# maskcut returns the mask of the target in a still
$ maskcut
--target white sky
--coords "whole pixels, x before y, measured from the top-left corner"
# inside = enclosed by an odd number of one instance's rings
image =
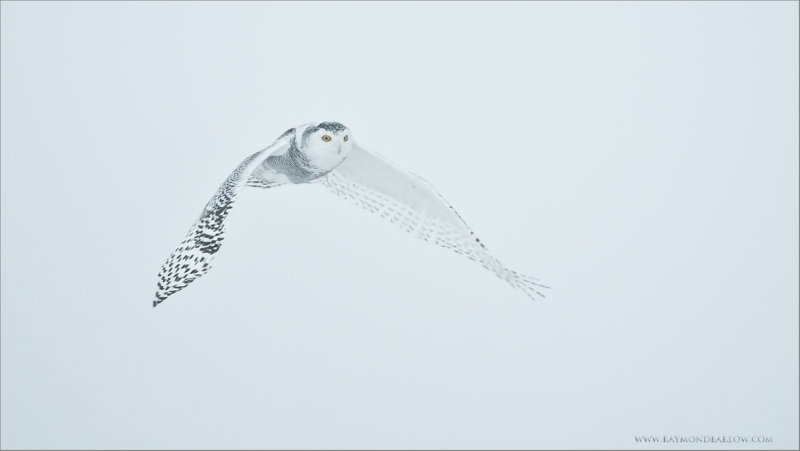
[[[740,448],[798,448],[798,4],[794,2],[708,2],[312,3],[2,2],[1,34],[2,163],[1,444],[2,448],[642,448],[635,435],[767,435],[775,441]],[[532,302],[474,263],[407,235],[314,185],[246,191],[230,216],[229,235],[210,273],[154,310],[151,306],[158,270],[219,184],[240,161],[298,123],[333,119],[348,125],[359,143],[426,177],[445,195],[500,260],[553,286],[546,301]]]

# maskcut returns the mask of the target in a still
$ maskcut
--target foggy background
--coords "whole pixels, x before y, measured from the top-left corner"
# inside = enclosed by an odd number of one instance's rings
[[[767,436],[773,443],[712,445],[707,448],[798,448],[798,4],[794,2],[714,2],[310,3],[2,2],[2,188],[1,419],[2,448],[641,448],[635,435]],[[431,180],[503,263],[553,286],[546,300],[534,302],[473,262],[414,238],[316,185],[245,191],[229,218],[229,233],[212,271],[153,310],[156,274],[218,186],[240,161],[299,123],[327,120],[344,122],[360,144]]]

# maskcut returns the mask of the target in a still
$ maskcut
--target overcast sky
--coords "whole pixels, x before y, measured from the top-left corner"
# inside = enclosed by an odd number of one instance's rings
[[[798,2],[692,2],[316,3],[3,2],[1,30],[2,326],[1,447],[7,448],[642,448],[638,435],[768,437],[772,443],[708,445],[704,448],[798,448]],[[240,161],[298,123],[337,120],[349,126],[356,141],[432,181],[501,261],[552,286],[545,301],[533,302],[473,262],[421,241],[311,184],[245,192],[229,217],[229,234],[211,272],[157,308],[151,307],[159,268],[219,185]],[[650,447],[698,448],[698,443]]]

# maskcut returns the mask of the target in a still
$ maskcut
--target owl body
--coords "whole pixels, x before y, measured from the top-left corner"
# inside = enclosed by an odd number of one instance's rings
[[[286,131],[281,137],[288,140],[288,147],[281,152],[276,152],[264,160],[254,172],[250,179],[251,185],[258,183],[265,184],[289,184],[307,183],[324,176],[344,161],[352,147],[352,142],[349,129],[337,122],[324,122],[320,123],[308,123]]]

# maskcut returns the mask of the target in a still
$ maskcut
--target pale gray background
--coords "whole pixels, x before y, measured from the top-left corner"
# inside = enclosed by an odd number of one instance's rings
[[[303,3],[2,3],[2,447],[501,448],[636,448],[635,434],[771,435],[775,442],[758,448],[798,447],[798,3]],[[211,273],[158,308],[151,308],[157,271],[221,181],[246,156],[272,142],[285,128],[313,120],[339,120],[352,129],[357,141],[433,181],[501,260],[554,286],[547,300],[536,304],[469,260],[414,239],[314,185],[246,192],[230,217],[230,233]]]

